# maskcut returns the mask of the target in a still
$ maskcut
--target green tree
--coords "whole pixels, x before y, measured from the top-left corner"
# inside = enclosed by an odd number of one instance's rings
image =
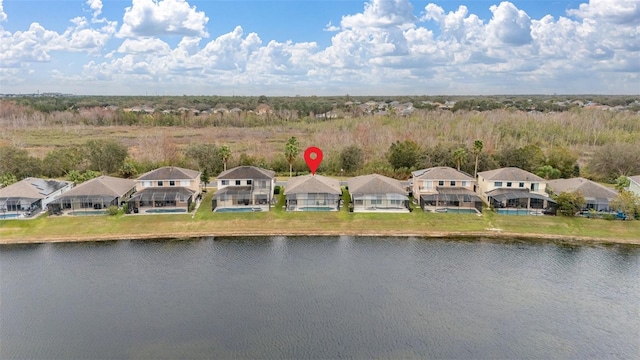
[[[574,152],[564,147],[553,147],[549,152],[548,158],[546,164],[560,171],[558,178],[569,178],[574,176],[575,166],[577,165],[578,155]]]
[[[43,174],[50,177],[62,177],[67,175],[72,170],[81,170],[83,167],[83,163],[85,160],[82,148],[78,146],[68,147],[59,149],[55,149],[47,153],[43,161],[42,166]]]
[[[545,165],[546,161],[546,158],[543,152],[538,146],[530,144],[521,148],[513,149],[504,149],[499,156],[499,162],[501,167],[517,167],[526,171],[533,172],[539,167]]]
[[[41,172],[41,162],[40,160],[29,155],[28,151],[12,146],[0,146],[0,175],[9,174],[13,175],[19,180],[27,177],[38,176]]]
[[[201,172],[207,171],[208,174],[219,174],[223,169],[222,157],[220,156],[218,147],[214,144],[190,144],[185,151],[185,156],[190,159],[191,162],[195,164]]]
[[[116,173],[122,166],[128,155],[128,151],[125,146],[113,140],[89,140],[84,145],[86,153],[86,157],[89,162],[91,169],[98,171],[104,174]]]
[[[132,157],[127,157],[122,164],[121,168],[119,169],[119,173],[121,177],[128,178],[133,178],[139,173],[137,164],[134,159],[130,158]]]
[[[561,177],[561,171],[557,169],[550,165],[543,165],[545,166],[541,166],[536,169],[536,175],[540,176],[546,180],[553,179],[557,179]]]
[[[0,175],[0,188],[3,187],[5,187],[15,183],[18,181],[15,175],[7,173]]]
[[[296,137],[290,137],[285,145],[285,150],[284,154],[287,161],[289,165],[290,177],[292,177],[292,170],[293,164],[300,151],[300,145]]]
[[[556,202],[557,207],[557,211],[560,215],[567,216],[571,217],[576,215],[587,204],[583,195],[579,190],[574,192],[563,192],[555,196],[554,199]]]
[[[624,190],[630,186],[630,179],[627,177],[623,175],[622,175],[618,177],[615,182],[615,186],[616,190],[620,191]]]
[[[483,149],[483,142],[480,140],[475,140],[474,143],[472,150],[472,153],[475,157],[474,178],[475,180],[477,177],[478,168],[479,156]]]
[[[620,175],[629,176],[640,173],[640,150],[640,142],[634,143],[615,143],[602,146],[598,150],[594,152],[593,156],[589,164],[589,170],[596,177],[609,182],[613,181]]]
[[[356,171],[363,166],[364,156],[364,152],[359,146],[355,145],[351,145],[343,149],[340,154],[340,168],[346,172],[349,173]]]
[[[409,169],[414,168],[419,165],[422,150],[418,144],[410,140],[406,140],[402,142],[397,141],[391,145],[386,155],[388,161],[394,170],[402,168],[407,168]]]
[[[227,145],[221,145],[218,150],[220,156],[223,163],[223,171],[227,171],[227,163],[231,156],[231,150],[229,146]]]
[[[460,171],[460,167],[462,163],[466,160],[467,156],[467,152],[465,148],[464,147],[460,147],[455,150],[453,154],[453,159],[456,164],[457,170]]]
[[[627,219],[632,219],[636,218],[640,216],[640,197],[634,193],[628,190],[622,189],[615,198],[611,200],[610,205],[612,209],[622,212],[627,216]]]

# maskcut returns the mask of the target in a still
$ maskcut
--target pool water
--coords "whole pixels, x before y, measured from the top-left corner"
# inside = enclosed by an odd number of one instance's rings
[[[182,213],[186,212],[186,209],[149,209],[144,212],[146,213]]]
[[[338,210],[334,207],[302,207],[297,209],[299,210],[297,211],[311,211],[309,212],[318,211],[336,211]]]
[[[435,211],[437,213],[456,213],[473,214],[477,214],[479,213],[476,209],[464,208],[440,208]]]
[[[242,207],[238,208],[219,208],[214,211],[216,212],[255,212],[264,211],[260,208]]]
[[[100,211],[73,211],[69,212],[69,215],[79,216],[83,216],[102,215],[106,215],[106,211],[102,210],[98,210]]]
[[[0,214],[0,220],[7,219],[16,219],[20,217],[20,214],[15,214],[16,213],[12,214]]]

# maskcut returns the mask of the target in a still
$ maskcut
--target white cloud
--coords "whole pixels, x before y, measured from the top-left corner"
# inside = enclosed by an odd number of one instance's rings
[[[87,0],[86,3],[90,8],[93,12],[92,17],[93,22],[98,20],[98,16],[102,13],[102,9],[103,5],[101,0]]]
[[[3,4],[3,0],[0,0],[0,22],[5,21],[7,18],[7,16],[5,12],[4,13]]]
[[[340,30],[340,27],[333,25],[331,21],[324,27],[323,31],[330,32],[335,32]]]
[[[529,17],[524,11],[520,10],[510,2],[501,2],[498,6],[492,5],[490,9],[494,16],[487,25],[487,31],[506,44],[519,45],[530,43],[532,39],[530,32],[531,22]]]
[[[584,19],[590,19],[607,22],[615,24],[640,24],[640,3],[636,0],[590,0],[589,3],[584,3],[579,5],[578,9],[571,9],[567,11],[568,15],[575,16]]]
[[[343,16],[341,22],[342,28],[362,28],[373,27],[377,28],[390,27],[412,27],[416,19],[413,13],[413,6],[408,0],[372,0],[365,3],[364,12],[353,15]]]
[[[189,36],[207,37],[208,34],[205,27],[209,19],[203,12],[197,11],[195,6],[191,6],[184,0],[133,0],[132,6],[126,8],[122,27],[117,35],[124,37],[174,35]]]
[[[165,42],[159,39],[155,38],[143,38],[139,39],[125,39],[124,41],[116,51],[120,53],[139,54],[150,54],[161,55],[166,54],[170,52],[170,46]]]

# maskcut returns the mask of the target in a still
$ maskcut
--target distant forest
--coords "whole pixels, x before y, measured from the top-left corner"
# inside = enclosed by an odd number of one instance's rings
[[[302,151],[308,146],[319,146],[325,154],[319,173],[348,176],[375,172],[405,180],[413,170],[434,166],[452,166],[473,174],[477,155],[479,171],[508,166],[516,166],[548,178],[582,176],[603,182],[614,182],[619,175],[640,175],[640,96],[565,95],[551,96],[371,96],[300,97],[184,96],[64,96],[57,94],[5,96],[0,100],[0,177],[10,180],[33,176],[78,178],[80,174],[106,173],[130,178],[161,165],[174,165],[205,170],[211,176],[217,175],[225,165],[258,165],[288,176],[289,165],[284,155],[285,145],[293,136],[298,140]],[[292,164],[294,171],[303,173],[307,171],[301,155]],[[473,147],[476,141],[483,142],[481,152]]]

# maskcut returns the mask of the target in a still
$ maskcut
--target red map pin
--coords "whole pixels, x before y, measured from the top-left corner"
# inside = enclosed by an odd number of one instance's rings
[[[304,159],[313,175],[314,175],[321,162],[323,158],[323,153],[318,147],[313,146],[306,149],[304,153]]]

